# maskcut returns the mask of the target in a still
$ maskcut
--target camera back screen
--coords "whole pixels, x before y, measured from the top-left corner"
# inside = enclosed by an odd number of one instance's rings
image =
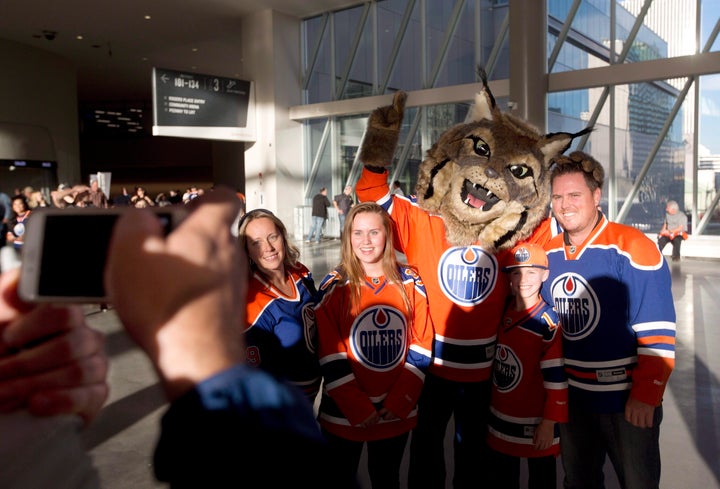
[[[38,294],[41,296],[101,298],[105,296],[103,281],[104,269],[111,233],[118,216],[114,214],[78,215],[58,215],[46,215],[42,248],[40,272],[38,279]],[[141,279],[140,273],[137,279]]]

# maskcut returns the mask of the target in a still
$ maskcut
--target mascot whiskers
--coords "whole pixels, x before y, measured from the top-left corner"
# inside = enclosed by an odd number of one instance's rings
[[[396,246],[417,269],[426,287],[431,317],[435,331],[431,365],[427,371],[420,401],[418,423],[411,436],[409,487],[445,487],[444,437],[451,417],[455,419],[453,479],[456,487],[477,485],[477,476],[497,469],[488,465],[485,453],[491,376],[497,333],[509,288],[507,278],[500,270],[511,249],[518,241],[532,239],[531,234],[547,214],[550,197],[549,167],[551,159],[567,149],[574,138],[586,132],[543,134],[526,122],[499,110],[482,73],[483,87],[477,95],[468,121],[448,128],[431,147],[419,170],[415,197],[408,198],[390,194],[387,166],[391,164],[397,143],[406,99],[404,92],[395,93],[392,105],[381,107],[371,113],[359,155],[364,167],[355,188],[359,201],[376,201],[388,211],[393,221]]]

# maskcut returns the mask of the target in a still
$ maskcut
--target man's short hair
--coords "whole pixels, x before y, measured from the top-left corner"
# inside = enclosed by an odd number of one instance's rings
[[[585,181],[592,192],[599,187],[601,190],[604,183],[604,169],[600,163],[588,154],[580,151],[576,151],[568,155],[559,155],[554,158],[551,163],[551,181],[553,181],[556,177],[567,174],[579,173],[583,174]]]

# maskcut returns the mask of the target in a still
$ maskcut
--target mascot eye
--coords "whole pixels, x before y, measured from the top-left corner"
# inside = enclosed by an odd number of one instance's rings
[[[483,157],[490,158],[491,154],[490,148],[488,144],[480,138],[475,138],[475,153]]]
[[[511,165],[509,168],[510,173],[516,178],[521,179],[525,178],[531,175],[532,171],[528,166],[524,165]]]

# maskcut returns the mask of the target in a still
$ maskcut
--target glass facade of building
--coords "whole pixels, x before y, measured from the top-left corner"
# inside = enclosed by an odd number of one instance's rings
[[[544,89],[547,109],[546,132],[577,131],[592,124],[595,131],[575,144],[593,155],[607,167],[603,205],[610,219],[630,224],[646,232],[655,232],[661,227],[666,200],[676,200],[691,218],[695,233],[720,235],[720,213],[716,210],[720,177],[720,144],[712,128],[720,128],[720,76],[701,74],[678,77],[672,60],[720,49],[718,38],[718,6],[708,0],[547,0],[545,20],[538,16],[547,32],[548,90]],[[482,64],[491,80],[509,80],[513,56],[518,57],[508,25],[512,7],[507,0],[387,0],[365,3],[303,21],[304,103],[317,104],[388,94],[400,89],[427,97],[435,91],[468,84],[479,84],[476,67]],[[329,116],[305,120],[305,154],[306,198],[311,198],[312,190],[325,185],[335,194],[358,177],[359,167],[356,157],[367,119],[367,113]],[[429,147],[445,129],[464,120],[472,100],[458,100],[451,103],[416,105],[407,109],[390,179],[400,180],[406,190],[414,190],[417,167]],[[553,91],[554,79],[571,74],[581,74],[573,88]],[[658,75],[649,80],[632,67],[650,65]],[[505,107],[509,99],[499,94],[498,105]]]

